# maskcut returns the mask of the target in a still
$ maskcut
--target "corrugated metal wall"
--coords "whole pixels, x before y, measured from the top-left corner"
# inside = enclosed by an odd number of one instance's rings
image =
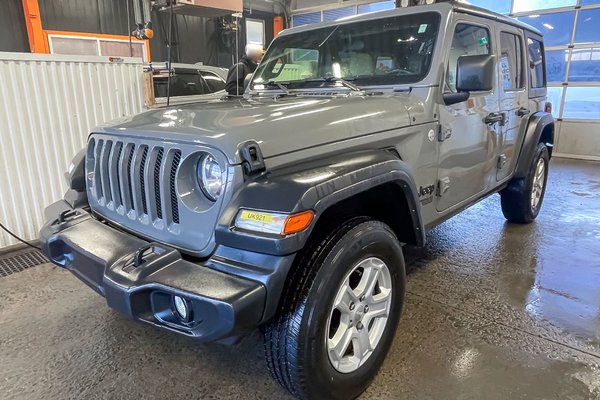
[[[67,188],[63,176],[74,154],[82,148],[92,128],[101,123],[142,111],[143,101],[141,82],[142,76],[142,66],[138,60],[131,59],[120,63],[109,63],[106,57],[88,57],[56,56],[15,53],[0,53],[0,176],[0,221],[26,240],[36,239],[43,220],[43,209],[49,204],[61,198]],[[0,248],[17,243],[10,236],[0,230]]]

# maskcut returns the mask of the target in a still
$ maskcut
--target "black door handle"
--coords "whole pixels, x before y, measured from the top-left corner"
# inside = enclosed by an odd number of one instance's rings
[[[522,117],[527,115],[530,114],[530,110],[523,107],[521,107],[517,112],[517,116]]]
[[[503,113],[491,113],[486,116],[485,120],[485,123],[489,125],[494,124],[498,122],[502,125],[504,125],[505,118],[505,114]]]

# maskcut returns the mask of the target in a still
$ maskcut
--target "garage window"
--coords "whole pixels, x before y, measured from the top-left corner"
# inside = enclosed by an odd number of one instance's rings
[[[596,82],[600,81],[600,48],[590,48],[588,49],[574,49],[572,52],[569,74],[569,82]]]
[[[246,19],[246,40],[247,44],[257,44],[264,47],[265,40],[264,21],[260,20]]]
[[[110,56],[117,57],[138,57],[146,60],[148,54],[145,41],[134,40],[130,43],[126,36],[124,40],[99,36],[94,36],[94,34],[76,33],[63,33],[56,31],[46,31],[48,34],[48,41],[50,54],[81,55]]]

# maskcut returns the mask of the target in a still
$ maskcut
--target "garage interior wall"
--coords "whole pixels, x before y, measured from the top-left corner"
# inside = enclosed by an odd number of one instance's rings
[[[40,0],[39,4],[43,30],[121,35],[127,36],[134,26],[133,6],[130,11],[131,15],[130,25],[127,22],[127,13],[126,0],[96,0],[92,1],[72,0]],[[207,18],[176,14],[174,18],[173,55],[173,62],[190,63],[202,62],[207,65],[229,67],[232,63],[232,56],[235,52],[235,42],[227,38],[220,28],[219,19]],[[8,0],[9,7],[0,14],[0,51],[11,51],[28,52],[29,48],[22,7],[20,0]],[[169,13],[154,11],[152,15],[155,35],[150,41],[151,56],[154,62],[166,61],[167,57],[167,45]],[[245,42],[245,19],[263,20],[265,24],[265,42],[269,43],[273,38],[273,19],[276,14],[254,9],[245,9],[239,33],[240,55],[242,55]]]
[[[2,0],[2,12],[0,12],[0,52],[29,52],[29,44],[22,4],[20,0]]]
[[[119,63],[110,63],[107,57],[31,54],[21,0],[8,0],[7,5],[0,14],[0,97],[6,101],[0,112],[0,166],[5,173],[0,175],[0,221],[25,240],[35,240],[44,220],[43,213],[44,207],[61,198],[66,188],[63,175],[76,152],[82,148],[88,134],[93,127],[116,118],[141,112],[143,108],[141,77],[144,66],[140,59],[126,59]],[[39,0],[42,27],[48,31],[67,31],[97,34],[128,35],[126,3],[120,0]],[[225,45],[216,19],[175,15],[173,61],[191,63],[200,62],[228,67],[232,62],[232,54]],[[168,13],[153,13],[153,19],[156,36],[150,41],[153,61],[166,60],[166,30],[168,26]],[[245,18],[264,21],[265,44],[273,38],[273,13],[253,9],[245,11],[239,32],[240,56],[243,52],[245,41]],[[19,243],[3,231],[0,231],[0,250]]]

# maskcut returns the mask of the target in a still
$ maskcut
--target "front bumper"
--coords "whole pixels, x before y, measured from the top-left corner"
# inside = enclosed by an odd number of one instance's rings
[[[162,244],[148,242],[114,228],[93,218],[89,213],[81,209],[71,210],[68,204],[62,200],[48,208],[46,214],[48,221],[40,233],[43,250],[52,262],[67,269],[105,298],[109,306],[133,319],[206,341],[222,340],[236,337],[259,325],[264,320],[267,299],[266,286],[270,281],[261,281],[224,272],[232,267],[223,258],[215,257],[199,263],[186,260],[179,251]],[[173,304],[173,295],[184,297],[192,314],[188,321],[182,320],[175,311]],[[134,260],[137,251],[145,247],[141,259]]]

